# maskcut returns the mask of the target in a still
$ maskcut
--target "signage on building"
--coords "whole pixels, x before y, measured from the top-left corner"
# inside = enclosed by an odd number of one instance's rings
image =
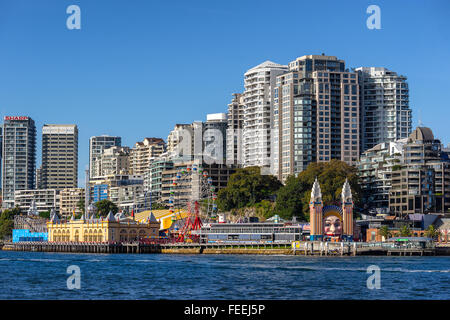
[[[28,120],[29,118],[25,116],[5,116],[4,119],[6,121],[19,121]]]

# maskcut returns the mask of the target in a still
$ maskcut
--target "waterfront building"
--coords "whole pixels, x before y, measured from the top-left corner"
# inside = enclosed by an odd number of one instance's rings
[[[59,206],[60,197],[59,190],[53,189],[36,189],[34,190],[19,190],[15,191],[15,206],[18,206],[22,212],[27,212],[31,207],[35,206],[38,213],[49,212],[52,210],[54,210],[59,213],[60,204]]]
[[[391,180],[392,170],[399,167],[403,159],[403,147],[408,139],[403,139],[393,142],[381,143],[370,149],[362,153],[358,166],[358,174],[360,178],[360,185],[362,190],[361,201],[365,209],[374,214],[387,213],[389,206],[389,192],[391,188]]]
[[[277,76],[284,73],[288,70],[287,66],[274,63],[270,61],[266,61],[250,69],[244,75],[244,89],[243,98],[244,110],[243,133],[243,144],[242,148],[244,167],[254,166],[267,167],[271,167],[271,152],[273,152],[273,147],[271,146],[273,122],[273,111],[274,98],[272,91],[275,86]]]
[[[409,106],[409,90],[406,76],[396,74],[397,73],[381,67],[361,67],[354,70],[359,73],[360,83],[361,115],[361,123],[362,151],[370,149],[381,143],[393,142],[397,140],[407,138],[412,129],[411,114],[411,110]]]
[[[93,171],[92,169],[94,164],[94,160],[102,154],[104,149],[109,148],[113,146],[121,146],[121,137],[113,136],[104,135],[100,136],[94,136],[90,138],[89,145],[89,174],[90,179],[94,178]]]
[[[350,165],[355,165],[359,157],[360,133],[360,110],[358,73],[345,70],[345,62],[333,56],[317,55],[309,55],[300,57],[289,63],[289,70],[276,78],[276,83],[274,87],[274,105],[273,109],[274,117],[273,157],[272,168],[273,172],[281,181],[285,181],[289,175],[295,175],[306,169],[310,162],[327,162],[333,159],[344,161]]]
[[[136,142],[135,146],[131,151],[130,158],[130,162],[131,172],[135,175],[144,175],[147,170],[149,169],[151,161],[155,158],[161,156],[166,150],[166,145],[163,139],[159,138],[146,138],[141,142]]]
[[[410,235],[414,237],[426,237],[426,229],[431,225],[436,225],[439,223],[440,219],[439,215],[429,214],[410,214],[403,217],[399,217],[383,214],[376,216],[367,216],[364,218],[356,221],[356,224],[360,226],[363,236],[362,240],[368,242],[379,242],[388,240],[381,234],[381,228],[387,228],[391,237],[401,236],[402,229],[406,227],[410,231]]]
[[[3,208],[14,208],[14,201],[15,191],[22,190],[30,190],[35,188],[36,145],[36,129],[34,120],[25,116],[5,116],[3,127],[3,141],[2,194],[2,204]]]
[[[69,217],[74,213],[77,215],[81,214],[82,210],[78,207],[79,202],[85,198],[85,192],[83,188],[68,188],[60,191],[59,213],[61,217],[65,218]]]
[[[419,127],[410,134],[403,148],[404,152],[402,163],[393,169],[391,177],[391,189],[389,195],[389,206],[390,212],[396,216],[403,217],[408,214],[419,213],[447,213],[450,209],[450,161],[448,155],[441,150],[441,142],[437,139],[435,139],[431,129],[424,127]]]
[[[54,189],[59,190],[67,188],[76,188],[78,185],[78,129],[76,125],[44,124],[42,131],[42,166],[40,172],[42,189]]]
[[[146,222],[138,222],[131,218],[123,216],[114,216],[111,211],[106,218],[98,219],[84,215],[79,220],[73,217],[69,220],[64,221],[59,219],[57,215],[52,216],[50,222],[47,223],[48,233],[48,242],[124,242],[135,241],[142,238],[155,238],[159,237],[159,228],[160,224],[152,214]]]
[[[243,143],[242,138],[242,132],[244,121],[244,102],[243,95],[239,93],[234,93],[231,103],[228,106],[228,111],[227,115],[228,123],[227,127],[226,148],[226,163],[234,165],[243,165],[242,148]]]
[[[336,241],[342,240],[345,241],[353,241],[354,238],[358,237],[358,233],[355,231],[353,217],[353,200],[350,185],[347,180],[344,183],[341,194],[341,207],[333,205],[324,206],[322,195],[319,183],[316,177],[316,179],[311,190],[310,211],[310,240],[315,241],[315,240]]]
[[[263,242],[270,243],[291,243],[302,239],[302,229],[300,225],[290,225],[282,223],[277,223],[265,222],[263,223],[209,223],[205,225],[198,231],[197,231],[200,237],[200,243],[219,243],[252,242],[259,243]]]

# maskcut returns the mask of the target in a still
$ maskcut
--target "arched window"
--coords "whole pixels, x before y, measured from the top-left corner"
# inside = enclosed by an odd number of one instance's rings
[[[123,230],[120,230],[120,241],[128,241],[128,237],[127,232],[125,229],[121,229]]]

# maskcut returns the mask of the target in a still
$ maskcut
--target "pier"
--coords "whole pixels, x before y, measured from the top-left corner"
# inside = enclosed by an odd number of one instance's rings
[[[450,255],[450,246],[437,246],[434,248],[421,248],[413,247],[395,248],[385,243],[371,243],[339,242],[335,243],[312,241],[298,242],[297,247],[288,242],[284,243],[160,243],[156,242],[152,243],[144,243],[136,241],[134,242],[117,242],[113,243],[101,242],[29,242],[5,243],[2,249],[6,251],[62,252],[72,253],[133,254],[148,254],[152,253],[175,254],[259,254],[266,255],[277,254],[292,255],[315,256],[346,256],[369,255],[400,256],[419,256],[442,255]]]

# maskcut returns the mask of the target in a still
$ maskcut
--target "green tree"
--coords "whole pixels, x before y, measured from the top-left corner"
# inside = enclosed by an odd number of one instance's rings
[[[385,239],[386,240],[392,236],[392,235],[388,227],[388,226],[385,225],[380,228],[380,235],[384,237]]]
[[[274,209],[274,203],[270,201],[266,200],[262,200],[262,201],[254,205],[256,213],[258,216],[266,218],[266,219],[271,217],[275,214]]]
[[[226,211],[255,205],[255,204],[267,199],[276,193],[282,185],[273,175],[260,175],[260,167],[247,167],[249,168],[238,169],[235,173],[230,176],[227,187],[219,191],[217,202],[219,209]]]
[[[43,218],[48,219],[50,218],[50,211],[47,211],[39,213],[39,216]]]
[[[77,203],[77,207],[82,213],[83,215],[85,212],[85,199],[83,196]]]
[[[168,205],[167,207],[164,203],[156,202],[152,202],[152,210],[161,210],[168,209]]]
[[[97,209],[97,213],[99,217],[106,217],[111,210],[113,214],[114,214],[118,212],[118,208],[116,204],[109,200],[100,200],[93,205],[95,205]]]
[[[409,237],[413,234],[412,233],[408,225],[404,225],[400,228],[399,233],[399,235],[402,237]]]
[[[439,230],[438,230],[433,226],[435,225],[429,225],[425,232],[426,236],[433,239],[437,239],[440,234]]]
[[[17,208],[4,210],[0,215],[0,239],[4,239],[5,237],[13,235],[12,234],[12,230],[14,226],[14,216],[20,214],[20,209],[16,207]]]
[[[302,219],[309,219],[309,205],[312,186],[317,176],[320,185],[324,204],[325,205],[333,204],[340,205],[342,188],[346,178],[348,180],[352,190],[353,200],[356,207],[358,207],[360,202],[361,189],[358,183],[357,169],[339,160],[331,160],[330,162],[310,163],[306,170],[302,171],[297,177],[289,177],[286,182],[286,185],[279,190],[277,194],[277,204],[275,210],[281,217],[286,218],[297,216]]]
[[[289,176],[286,181],[286,185],[279,189],[277,193],[275,211],[280,217],[287,219],[296,216],[300,218],[301,221],[306,219],[303,209],[304,203],[303,199],[303,195],[310,187],[309,185],[294,176]]]

